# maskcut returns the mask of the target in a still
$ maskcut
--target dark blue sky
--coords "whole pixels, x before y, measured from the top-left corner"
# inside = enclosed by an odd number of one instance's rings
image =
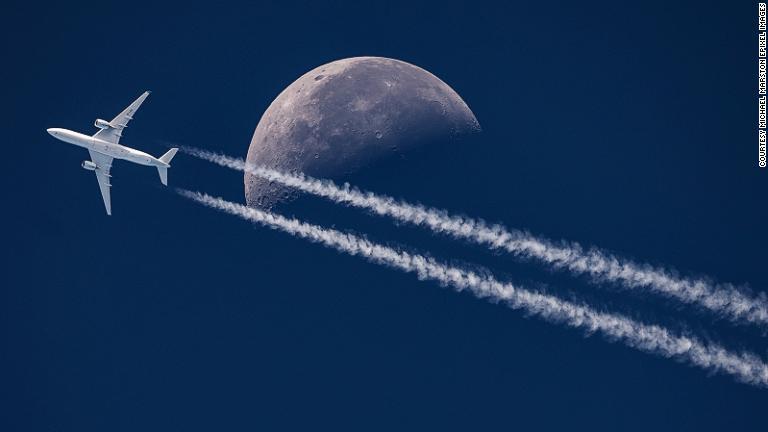
[[[459,146],[435,147],[414,159],[361,172],[351,179],[363,187],[525,229],[541,235],[597,245],[643,261],[670,265],[687,275],[706,275],[764,292],[768,286],[767,171],[756,168],[756,3],[549,3],[473,2],[277,2],[136,4],[63,2],[5,4],[1,29],[5,88],[2,107],[4,203],[4,240],[0,316],[0,431],[270,430],[319,429],[353,430],[434,429],[765,430],[768,392],[540,321],[495,305],[196,206],[161,186],[154,169],[116,162],[113,168],[113,217],[106,217],[93,174],[78,168],[87,152],[54,140],[44,130],[52,126],[91,132],[94,118],[111,118],[147,88],[154,91],[125,134],[124,143],[159,156],[174,142],[244,156],[260,115],[283,88],[309,69],[336,59],[361,55],[391,56],[424,67],[451,85],[472,108],[485,131]],[[686,328],[736,348],[746,348],[768,358],[766,336],[648,296],[598,289],[584,282],[353,211],[306,197],[280,210],[303,219],[368,234],[370,238],[488,267],[513,281],[548,283],[546,289],[651,322]],[[243,201],[242,176],[179,154],[170,173],[171,184]]]

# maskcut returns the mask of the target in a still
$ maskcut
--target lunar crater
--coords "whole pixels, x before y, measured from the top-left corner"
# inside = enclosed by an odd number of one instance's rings
[[[409,152],[430,143],[440,143],[461,135],[478,132],[481,128],[474,115],[459,95],[440,79],[423,69],[398,60],[376,57],[358,57],[335,61],[309,71],[281,92],[265,112],[255,130],[247,155],[247,163],[287,171],[300,171],[312,176],[332,178],[349,174],[372,163],[397,155],[402,159]],[[246,173],[244,181],[247,205],[268,207],[290,196],[287,190]]]

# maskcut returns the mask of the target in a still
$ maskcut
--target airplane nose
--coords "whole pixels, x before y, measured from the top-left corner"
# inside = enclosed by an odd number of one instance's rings
[[[46,131],[51,135],[55,136],[56,132],[55,128],[48,128]]]

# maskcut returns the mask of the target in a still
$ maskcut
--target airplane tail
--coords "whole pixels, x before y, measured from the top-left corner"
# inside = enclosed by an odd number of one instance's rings
[[[158,159],[165,164],[170,164],[170,162],[178,151],[178,148],[172,148]],[[157,168],[162,184],[167,186],[167,167],[163,166],[158,166]]]
[[[167,186],[167,168],[165,167],[158,166],[157,168],[161,181],[163,185]]]
[[[170,164],[170,162],[177,152],[179,148],[171,148],[171,149],[159,158],[159,160],[163,162],[163,163]]]

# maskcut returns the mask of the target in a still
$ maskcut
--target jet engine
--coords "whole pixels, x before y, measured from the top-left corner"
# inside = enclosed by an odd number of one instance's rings
[[[94,126],[100,129],[106,129],[112,127],[110,123],[108,121],[101,119],[96,119],[94,123]]]
[[[91,161],[87,160],[84,160],[81,165],[82,167],[83,168],[87,170],[94,171],[97,169],[97,165]]]

